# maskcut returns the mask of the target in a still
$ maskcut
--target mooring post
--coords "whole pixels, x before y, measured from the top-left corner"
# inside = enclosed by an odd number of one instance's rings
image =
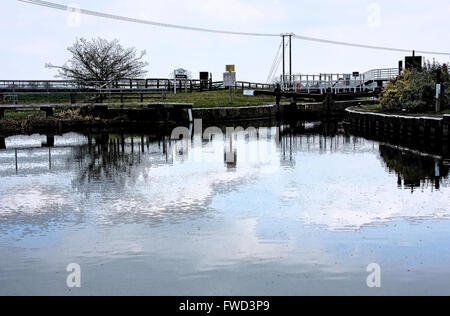
[[[324,102],[324,106],[326,110],[326,115],[329,116],[331,111],[331,106],[334,105],[334,97],[335,97],[334,93],[332,89],[327,89],[327,92],[325,96]]]
[[[44,146],[42,147],[54,147],[55,143],[55,139],[54,135],[47,135],[46,138],[46,143],[42,145]]]
[[[16,174],[18,171],[18,156],[17,147],[15,150],[15,164]]]
[[[46,117],[53,117],[54,113],[54,111],[52,107],[42,107],[41,110],[44,111],[45,111],[46,115]]]
[[[275,91],[276,97],[276,101],[277,109],[278,113],[280,113],[280,109],[281,93],[281,87],[279,83],[276,86]]]
[[[70,103],[72,104],[76,104],[77,102],[77,94],[73,93],[71,93],[70,96]]]
[[[6,149],[6,144],[5,139],[4,137],[0,137],[0,149]]]

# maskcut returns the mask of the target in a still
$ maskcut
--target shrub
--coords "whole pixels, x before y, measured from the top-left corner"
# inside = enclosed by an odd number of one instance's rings
[[[435,102],[437,71],[443,67],[440,64],[427,62],[421,70],[406,71],[397,78],[390,80],[381,93],[380,102],[383,111],[390,111],[397,112],[401,111],[412,112],[420,112],[432,110],[434,109]],[[450,97],[450,89],[444,89],[442,102],[443,108],[449,103]],[[442,72],[442,87],[449,87],[450,77],[448,73]]]

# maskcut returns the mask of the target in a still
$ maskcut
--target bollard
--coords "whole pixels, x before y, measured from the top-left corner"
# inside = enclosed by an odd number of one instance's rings
[[[42,143],[41,147],[45,148],[50,147],[54,147],[55,143],[55,139],[54,135],[47,135],[46,138],[46,142]]]
[[[71,93],[70,96],[70,103],[72,104],[76,104],[77,102],[77,94]]]
[[[52,107],[42,107],[41,110],[44,111],[45,111],[46,115],[46,117],[53,117],[54,113],[54,111]]]

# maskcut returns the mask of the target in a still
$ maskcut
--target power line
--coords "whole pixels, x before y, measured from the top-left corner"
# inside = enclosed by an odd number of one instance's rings
[[[265,33],[239,32],[195,27],[194,27],[163,23],[147,20],[127,17],[89,10],[76,8],[51,2],[36,0],[17,0],[26,3],[50,8],[65,11],[78,12],[81,14],[116,20],[161,27],[178,29],[201,32],[230,35],[261,37],[279,37],[281,34]],[[292,34],[293,38],[301,40],[336,45],[368,49],[380,50],[398,52],[412,52],[414,49],[406,49],[378,46],[354,43],[331,40]],[[437,52],[416,50],[416,53],[434,55],[443,55],[450,56],[450,53],[444,52]]]
[[[227,31],[210,29],[194,27],[184,26],[172,24],[163,23],[140,19],[127,17],[83,9],[73,8],[73,7],[50,2],[37,0],[18,0],[18,1],[31,4],[36,5],[47,7],[54,9],[66,11],[77,12],[81,14],[116,20],[162,27],[179,29],[202,32],[206,32],[211,33],[233,35],[248,36],[271,37],[277,37],[280,35],[278,34],[256,33],[242,32]]]
[[[343,42],[331,40],[314,38],[304,36],[294,35],[293,38],[301,40],[319,42],[327,44],[339,45],[344,46],[348,46],[360,48],[379,50],[391,51],[396,52],[403,52],[410,53],[414,50],[403,49],[397,48],[385,47],[369,45],[353,43]],[[440,52],[424,51],[420,51],[416,50],[416,53],[435,55],[446,55],[450,56],[450,53]]]

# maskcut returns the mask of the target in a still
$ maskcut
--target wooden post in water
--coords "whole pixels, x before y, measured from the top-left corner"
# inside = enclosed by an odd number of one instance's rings
[[[15,162],[16,174],[18,171],[18,156],[17,149],[15,149]]]
[[[46,115],[46,117],[53,117],[54,113],[54,111],[52,107],[42,107],[41,110],[44,111],[45,111]]]
[[[55,139],[54,135],[47,135],[46,138],[46,143],[42,145],[44,146],[42,147],[54,147],[55,145]]]
[[[51,152],[51,147],[48,148],[49,152],[49,170],[53,169],[52,168]]]

